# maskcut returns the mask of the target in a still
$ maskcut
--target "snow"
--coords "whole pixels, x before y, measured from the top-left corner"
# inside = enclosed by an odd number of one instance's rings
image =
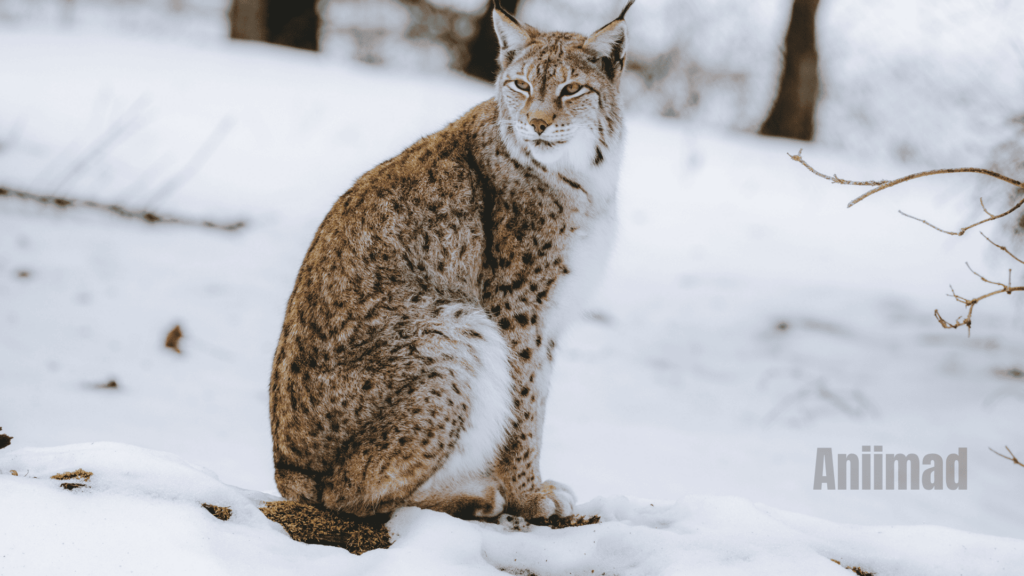
[[[394,539],[393,547],[354,556],[341,549],[296,543],[257,509],[275,496],[242,490],[219,482],[214,474],[172,455],[128,445],[102,442],[41,449],[23,449],[0,455],[0,470],[17,469],[19,476],[0,475],[0,503],[6,521],[0,523],[0,566],[6,574],[74,573],[79,574],[404,574],[494,574],[500,571],[523,574],[717,574],[849,574],[830,559],[882,574],[1013,574],[1024,554],[1024,543],[1017,539],[982,536],[940,527],[899,527],[871,528],[840,525],[759,505],[740,498],[689,496],[670,504],[622,497],[597,498],[582,506],[582,513],[602,515],[600,524],[559,530],[539,526],[516,532],[500,525],[461,521],[441,513],[411,508],[397,510],[388,524]],[[85,466],[95,473],[85,487],[66,492],[49,475]],[[222,522],[200,507],[205,503],[232,507],[231,519]]]
[[[1022,314],[1014,298],[992,298],[977,307],[973,333],[942,331],[931,310],[956,318],[960,308],[944,296],[948,284],[971,296],[985,289],[961,264],[1001,278],[1010,261],[975,234],[950,239],[895,213],[897,208],[953,227],[965,221],[958,204],[941,200],[971,181],[966,176],[923,180],[898,187],[848,210],[845,204],[860,191],[829,185],[785,156],[804,147],[804,157],[820,170],[849,178],[890,178],[920,167],[852,157],[826,147],[718,131],[681,121],[631,116],[620,190],[620,231],[608,274],[589,308],[593,314],[564,337],[555,367],[542,462],[544,475],[572,486],[585,513],[602,515],[602,524],[554,531],[537,526],[524,533],[405,508],[390,520],[395,546],[356,557],[343,550],[295,543],[256,509],[274,495],[267,408],[267,375],[294,276],[316,227],[334,200],[361,173],[488,97],[489,87],[455,75],[399,74],[273,46],[226,42],[195,45],[171,39],[26,28],[0,34],[0,185],[142,206],[169,213],[249,223],[240,233],[147,224],[81,210],[65,211],[0,197],[0,427],[15,440],[0,456],[0,573],[494,573],[497,568],[525,574],[774,573],[849,574],[829,559],[884,574],[1014,574],[1024,562],[1023,472],[987,449],[1024,446],[1022,381],[999,375],[1020,366]],[[856,454],[864,444],[885,446],[885,453],[948,454],[967,446],[971,484],[963,491],[814,491],[812,487],[816,448]],[[87,487],[68,493],[50,475],[80,468],[95,472]],[[175,324],[183,328],[180,356],[162,345]],[[233,518],[222,523],[198,505],[231,505]],[[208,141],[216,144],[197,166],[191,161]]]

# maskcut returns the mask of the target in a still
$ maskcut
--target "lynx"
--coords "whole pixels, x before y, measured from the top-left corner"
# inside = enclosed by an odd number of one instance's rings
[[[626,28],[624,17],[631,1],[618,18],[588,37],[576,33],[541,32],[495,6],[492,16],[499,43],[496,95],[451,124],[366,173],[337,201],[315,234],[291,294],[272,369],[270,403],[276,483],[283,497],[357,515],[386,513],[403,506],[419,506],[466,518],[493,518],[504,512],[528,519],[571,515],[576,498],[566,485],[540,479],[539,453],[555,343],[597,282],[609,253],[615,226],[616,192],[623,138],[618,89],[625,64]]]

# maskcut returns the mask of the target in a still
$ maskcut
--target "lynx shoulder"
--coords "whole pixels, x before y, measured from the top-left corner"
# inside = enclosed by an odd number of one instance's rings
[[[270,404],[276,481],[282,496],[360,515],[381,513],[412,504],[464,517],[490,517],[506,512],[529,518],[571,514],[575,498],[566,486],[541,479],[538,463],[551,368],[558,339],[600,277],[614,234],[616,189],[623,136],[618,87],[624,66],[627,7],[618,18],[588,37],[574,33],[540,32],[498,9],[492,14],[500,46],[496,95],[444,129],[424,139],[363,175],[336,203],[319,228],[302,265],[289,301],[271,375]]]

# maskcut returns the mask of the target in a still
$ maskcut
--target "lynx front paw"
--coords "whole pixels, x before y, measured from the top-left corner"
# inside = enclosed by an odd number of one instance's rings
[[[527,496],[521,513],[523,517],[530,519],[539,518],[549,518],[553,516],[563,517],[571,515],[576,500],[575,495],[569,487],[561,483],[549,480],[544,482],[538,491]]]
[[[498,524],[509,531],[515,531],[517,532],[528,531],[530,524],[523,518],[518,516],[514,516],[510,514],[503,514],[498,517]]]

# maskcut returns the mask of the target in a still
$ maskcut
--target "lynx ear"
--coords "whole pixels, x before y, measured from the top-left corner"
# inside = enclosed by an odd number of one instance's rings
[[[621,72],[625,63],[625,53],[627,38],[627,31],[624,19],[626,13],[636,0],[630,0],[617,18],[591,35],[584,43],[584,48],[591,50],[601,58],[605,72],[609,78],[614,80]]]
[[[511,14],[499,7],[495,0],[492,17],[499,47],[498,65],[503,68],[509,64],[514,57],[514,53],[529,44],[536,31],[531,27],[522,25]]]

